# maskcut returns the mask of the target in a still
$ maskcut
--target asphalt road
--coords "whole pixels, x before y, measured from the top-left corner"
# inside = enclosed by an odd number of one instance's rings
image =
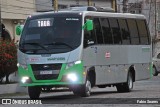
[[[50,107],[56,106],[61,107],[80,107],[91,107],[89,106],[98,107],[160,107],[160,73],[159,76],[153,77],[152,78],[148,80],[138,81],[134,83],[134,87],[132,92],[126,93],[118,93],[115,87],[109,88],[111,87],[104,88],[100,88],[94,87],[92,90],[91,96],[86,98],[82,98],[78,96],[73,95],[73,93],[69,91],[67,92],[61,92],[43,93],[40,97],[41,102],[42,100],[43,105],[23,105],[23,106],[29,107],[27,106],[38,107],[43,107],[45,103],[45,106]],[[28,95],[23,95],[25,96],[8,96],[4,98],[29,98]],[[7,107],[11,106],[11,107],[15,106],[16,107],[22,106],[22,105],[4,105],[0,105],[0,107],[2,106]]]

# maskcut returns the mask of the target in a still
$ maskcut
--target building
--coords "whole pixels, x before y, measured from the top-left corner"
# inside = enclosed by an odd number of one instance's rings
[[[19,38],[20,37],[16,36],[15,31],[15,26],[18,24],[24,24],[26,18],[36,10],[35,7],[35,0],[0,0],[1,8],[1,23],[4,24],[6,32],[11,38],[11,39],[15,39],[15,41],[19,39]]]
[[[62,9],[70,7],[79,6],[89,6],[87,5],[94,6],[109,7],[113,7],[113,3],[117,0],[57,0],[58,5],[58,9]],[[35,6],[37,7],[37,11],[45,11],[49,10],[48,11],[52,10],[52,8],[54,4],[54,0],[35,0],[36,2],[36,4],[40,4],[42,5]],[[47,4],[45,5],[41,6],[43,5],[42,4]],[[46,5],[48,5],[47,9],[46,6]]]
[[[157,2],[157,34],[159,40],[160,38],[160,0]]]

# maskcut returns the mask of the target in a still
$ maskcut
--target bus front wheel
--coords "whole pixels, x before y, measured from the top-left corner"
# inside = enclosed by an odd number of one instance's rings
[[[117,85],[116,87],[118,92],[130,92],[133,88],[133,77],[131,72],[128,73],[127,82],[126,83],[122,83]]]
[[[30,99],[38,99],[40,95],[41,91],[41,88],[39,87],[28,87],[28,92]]]
[[[84,85],[81,85],[79,86],[75,89],[73,91],[75,95],[78,95],[82,97],[89,97],[91,92],[91,83],[89,79],[86,79],[86,81]]]

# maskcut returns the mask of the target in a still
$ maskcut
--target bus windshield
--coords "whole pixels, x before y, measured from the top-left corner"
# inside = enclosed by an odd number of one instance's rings
[[[81,41],[82,23],[81,18],[79,17],[54,17],[50,18],[42,18],[29,20],[27,21],[23,31],[20,43],[20,47],[19,48],[22,52],[30,54],[34,54],[34,53],[38,54],[57,53],[61,53],[68,52],[76,48],[80,45]]]

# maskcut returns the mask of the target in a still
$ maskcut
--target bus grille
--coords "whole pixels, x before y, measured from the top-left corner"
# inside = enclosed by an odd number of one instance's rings
[[[50,80],[57,79],[61,68],[62,64],[33,64],[31,65],[32,69],[32,70],[36,80]],[[41,74],[41,72],[45,72],[44,73],[48,71],[52,71],[52,73],[50,74],[45,73],[47,74]]]

